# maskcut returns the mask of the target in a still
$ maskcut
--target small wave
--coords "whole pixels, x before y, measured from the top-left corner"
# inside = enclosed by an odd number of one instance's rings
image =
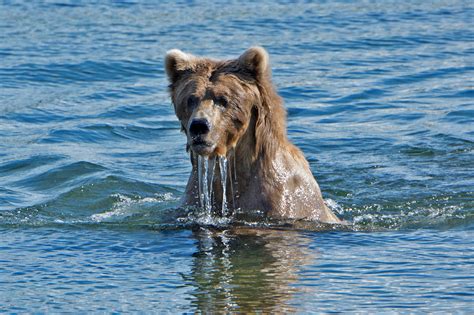
[[[51,189],[58,189],[64,184],[71,185],[71,182],[76,181],[95,173],[106,170],[106,168],[100,165],[84,161],[80,161],[53,168],[41,173],[21,179],[12,184],[16,187],[25,187],[34,190],[39,191]]]
[[[204,227],[223,229],[237,227],[315,231],[343,230],[348,231],[364,231],[369,232],[426,228],[434,228],[443,229],[470,225],[474,220],[474,213],[467,211],[465,205],[444,205],[433,203],[429,205],[412,201],[395,205],[374,204],[357,207],[346,207],[331,199],[326,200],[327,206],[346,222],[340,225],[334,225],[302,220],[268,218],[263,211],[238,211],[229,217],[223,217],[211,215],[197,207],[182,208],[178,207],[179,197],[169,191],[151,196],[140,196],[115,193],[106,197],[112,201],[111,205],[102,211],[89,214],[62,211],[53,205],[44,204],[7,211],[0,211],[0,226],[34,226],[38,227],[56,225],[83,226],[109,226],[131,228],[146,228],[159,230]]]
[[[451,197],[435,197],[433,202],[426,202],[413,200],[400,204],[375,204],[358,207],[343,207],[333,200],[328,199],[327,204],[338,216],[350,221],[352,229],[356,231],[372,231],[395,230],[426,228],[449,228],[471,224],[474,219],[474,213],[468,211],[468,205],[450,205],[443,201],[448,201]]]
[[[125,195],[117,194],[112,195],[112,197],[117,198],[118,202],[113,206],[112,210],[101,213],[94,214],[90,216],[90,219],[95,222],[111,222],[122,221],[127,218],[136,215],[142,216],[147,214],[145,209],[155,207],[159,203],[169,201],[176,201],[177,199],[170,193],[166,193],[153,197],[147,197],[140,199],[134,199]]]
[[[111,223],[116,223],[117,225],[130,226],[136,225],[139,226],[147,225],[152,226],[162,224],[168,224],[170,220],[175,221],[175,217],[169,212],[174,210],[172,206],[179,199],[169,192],[161,194],[157,194],[153,197],[145,197],[127,196],[119,193],[110,195],[107,199],[115,200],[110,210],[105,211],[86,216],[80,212],[65,211],[53,203],[40,204],[35,206],[20,208],[12,210],[0,211],[0,226],[34,226],[38,227],[54,225],[89,225]]]

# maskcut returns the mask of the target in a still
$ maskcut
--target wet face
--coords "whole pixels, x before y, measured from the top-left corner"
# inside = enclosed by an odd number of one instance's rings
[[[189,148],[198,155],[213,156],[225,156],[229,150],[233,148],[247,129],[250,120],[252,104],[255,102],[256,88],[235,73],[229,72],[226,66],[213,66],[203,67],[200,71],[196,71],[185,74],[177,83],[172,96],[177,116],[187,137],[187,143]]]
[[[235,147],[249,128],[249,124],[256,124],[253,114],[256,104],[261,104],[259,85],[268,81],[270,74],[268,63],[268,55],[262,47],[251,47],[235,60],[219,61],[194,56],[175,49],[168,51],[165,60],[165,69],[169,79],[171,95],[176,114],[181,123],[182,130],[186,133],[188,146],[192,151],[199,155],[210,156],[225,156],[229,150]]]

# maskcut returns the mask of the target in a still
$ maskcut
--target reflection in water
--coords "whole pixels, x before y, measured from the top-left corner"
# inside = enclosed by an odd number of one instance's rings
[[[316,258],[311,251],[305,250],[309,241],[300,233],[291,231],[261,230],[245,228],[232,229],[234,230],[218,231],[204,229],[194,232],[198,242],[198,250],[193,256],[194,261],[190,278],[186,280],[195,286],[193,305],[198,312],[207,313],[236,311],[241,312],[293,312],[297,310],[289,303],[293,296],[298,293],[299,288],[294,285],[298,282],[298,273],[302,266],[313,262]]]

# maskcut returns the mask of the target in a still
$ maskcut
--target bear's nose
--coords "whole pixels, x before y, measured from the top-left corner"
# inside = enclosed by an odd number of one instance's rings
[[[207,119],[193,119],[191,123],[190,128],[189,130],[192,135],[202,135],[208,133],[210,129],[210,124]]]

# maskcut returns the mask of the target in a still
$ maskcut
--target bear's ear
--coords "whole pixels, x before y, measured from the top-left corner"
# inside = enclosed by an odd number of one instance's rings
[[[172,49],[167,52],[165,59],[165,69],[168,76],[169,80],[172,84],[176,82],[181,74],[186,71],[194,69],[196,64],[197,58],[190,54],[185,53],[178,49]]]
[[[263,79],[265,76],[270,75],[269,62],[269,58],[268,54],[264,48],[257,46],[256,47],[252,47],[245,51],[238,59],[240,67],[244,69],[254,75],[257,80]]]

